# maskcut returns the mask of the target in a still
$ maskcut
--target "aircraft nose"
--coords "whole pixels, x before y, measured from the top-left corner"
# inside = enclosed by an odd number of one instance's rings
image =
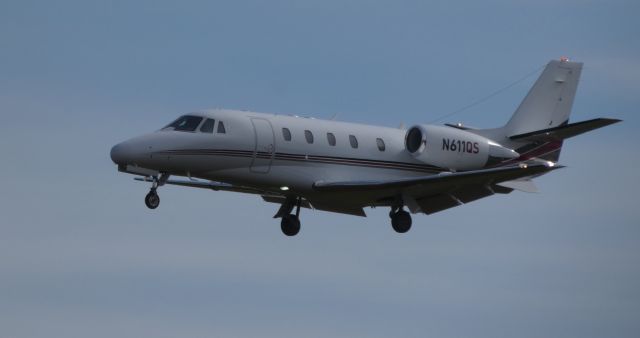
[[[132,153],[129,146],[125,142],[114,145],[111,150],[110,155],[113,162],[118,165],[125,164],[130,161],[132,157]]]

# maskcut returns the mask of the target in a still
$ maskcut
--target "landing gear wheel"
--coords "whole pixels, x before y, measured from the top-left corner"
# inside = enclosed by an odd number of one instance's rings
[[[295,215],[290,214],[282,217],[281,224],[281,229],[283,233],[287,236],[295,236],[300,230],[300,223],[299,218]]]
[[[159,206],[160,202],[160,200],[159,196],[156,192],[155,190],[151,190],[146,196],[145,198],[145,202],[146,206],[150,209],[155,209]]]
[[[412,220],[409,212],[403,210],[399,210],[391,216],[391,221],[393,229],[398,233],[405,233],[410,230],[412,224]]]

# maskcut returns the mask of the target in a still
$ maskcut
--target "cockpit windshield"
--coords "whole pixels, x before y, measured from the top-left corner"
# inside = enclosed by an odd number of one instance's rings
[[[203,120],[203,117],[194,116],[188,115],[184,115],[162,129],[163,130],[186,131],[190,132],[194,132]]]

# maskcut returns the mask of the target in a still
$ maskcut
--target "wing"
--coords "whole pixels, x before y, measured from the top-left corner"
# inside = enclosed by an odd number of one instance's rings
[[[470,171],[454,173],[443,173],[429,176],[373,181],[316,182],[313,187],[320,192],[359,192],[391,197],[402,196],[404,202],[412,212],[422,212],[430,214],[498,193],[510,193],[514,188],[498,185],[502,183],[517,181],[537,176],[562,167],[537,164],[526,166],[517,166]]]

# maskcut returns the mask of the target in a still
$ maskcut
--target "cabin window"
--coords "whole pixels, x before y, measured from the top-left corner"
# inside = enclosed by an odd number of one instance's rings
[[[213,133],[214,129],[215,120],[213,119],[206,119],[205,121],[200,128],[200,131],[204,133]]]
[[[179,118],[175,121],[164,128],[163,129],[173,128],[174,131],[185,131],[194,132],[203,120],[203,117],[186,115]]]
[[[377,146],[380,152],[381,151],[385,151],[386,148],[385,145],[384,141],[380,138],[377,138],[376,140]]]
[[[336,139],[334,134],[329,132],[328,134],[327,132],[327,140],[330,146],[335,146],[336,144]]]
[[[349,135],[349,139],[351,147],[354,148],[358,148],[358,143],[357,138],[353,135]]]
[[[312,144],[314,141],[313,135],[311,131],[307,130],[304,131],[304,132],[307,143]]]
[[[292,139],[290,130],[287,128],[282,128],[282,134],[285,141],[291,141],[291,139]]]
[[[226,132],[225,126],[224,125],[222,121],[219,121],[217,129],[217,133],[225,134]]]

